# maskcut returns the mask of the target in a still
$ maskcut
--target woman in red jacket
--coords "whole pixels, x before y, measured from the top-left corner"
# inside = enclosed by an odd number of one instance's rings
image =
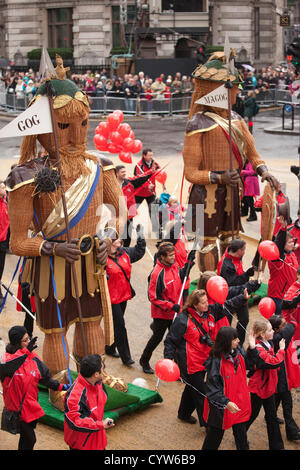
[[[285,353],[285,339],[280,339],[278,352],[275,355],[271,342],[274,332],[269,321],[262,319],[254,322],[253,329],[253,334],[248,334],[249,343],[249,347],[247,351],[247,360],[252,364],[248,386],[250,392],[252,409],[251,416],[247,424],[247,430],[256,419],[262,406],[264,407],[267,429],[269,445],[269,450],[283,450],[284,446],[277,418],[275,402],[275,396],[278,380],[277,370],[284,361]]]
[[[7,346],[0,364],[0,379],[2,383],[3,391],[3,396],[6,409],[12,411],[18,411],[23,398],[20,417],[20,436],[18,450],[32,450],[36,442],[35,429],[38,419],[45,414],[42,408],[38,402],[38,384],[40,383],[55,391],[66,390],[70,387],[52,379],[48,368],[33,351],[36,347],[37,336],[30,340],[30,338],[24,326],[14,326],[9,330],[8,334],[10,342]]]
[[[189,295],[181,313],[176,317],[164,342],[164,357],[178,362],[181,374],[187,384],[183,392],[178,412],[178,418],[192,424],[196,422],[196,418],[191,416],[194,410],[197,410],[200,426],[206,426],[206,422],[203,418],[203,414],[205,387],[204,383],[205,369],[205,362],[208,358],[218,330],[218,323],[222,318],[226,317],[227,311],[234,311],[242,305],[248,300],[249,296],[245,288],[244,293],[239,295],[232,299],[225,301],[224,306],[217,303],[213,304],[209,304],[206,292],[203,290],[195,290]]]
[[[274,331],[273,344],[274,342],[274,351],[277,352],[279,348],[279,343],[282,338],[284,338],[286,343],[285,350],[285,359],[278,371],[278,382],[275,397],[276,410],[282,402],[282,405],[287,439],[293,441],[300,441],[300,430],[292,415],[293,401],[291,391],[291,389],[300,387],[300,371],[296,348],[294,341],[294,334],[297,326],[296,322],[291,320],[287,323],[283,316],[274,315],[269,319]]]
[[[232,428],[236,444],[237,450],[249,450],[249,445],[247,439],[246,424],[251,414],[251,407],[250,396],[247,385],[246,367],[243,356],[244,352],[239,346],[239,341],[237,330],[229,326],[224,326],[219,331],[209,357],[205,363],[207,372],[206,387],[206,397],[204,411],[204,416],[208,426],[206,437],[201,450],[217,450],[221,443],[224,433],[226,429]]]
[[[114,343],[110,346],[106,346],[105,350],[106,354],[116,357],[121,357],[123,364],[129,366],[135,363],[131,356],[124,316],[128,300],[132,299],[135,293],[130,283],[132,264],[140,260],[145,255],[146,244],[141,225],[136,226],[137,240],[137,244],[133,247],[122,247],[120,239],[117,234],[111,245],[106,267],[106,271],[108,280],[108,286],[112,307],[112,311],[114,327]],[[116,352],[117,347],[118,353]]]
[[[279,259],[273,261],[269,261],[268,265],[270,273],[270,278],[268,284],[268,290],[267,295],[273,299],[276,305],[276,309],[275,314],[281,315],[282,300],[289,287],[296,281],[298,264],[297,258],[294,252],[294,240],[292,234],[287,229],[287,222],[280,215],[279,220],[281,224],[281,228],[278,232],[275,241],[280,253]]]
[[[114,426],[113,420],[109,418],[103,419],[105,404],[107,400],[107,395],[104,384],[102,382],[103,364],[100,356],[96,354],[83,357],[80,366],[80,372],[78,376],[67,393],[65,399],[64,426],[64,440],[69,446],[71,450],[105,450],[107,443],[107,439],[105,430]]]

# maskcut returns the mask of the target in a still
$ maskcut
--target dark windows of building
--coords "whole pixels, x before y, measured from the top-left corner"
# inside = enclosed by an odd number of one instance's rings
[[[162,11],[167,11],[171,10],[177,12],[202,12],[206,2],[203,0],[162,0]]]
[[[149,24],[149,14],[148,10],[137,9],[136,5],[127,5],[126,11],[122,10],[122,18],[120,18],[120,6],[112,6],[112,30],[113,48],[121,47],[123,46],[127,47],[131,44],[133,50],[133,45],[132,43],[135,36],[135,28],[143,26],[148,28]]]
[[[260,57],[260,16],[259,7],[254,7],[254,59],[259,59]]]
[[[53,9],[48,9],[48,39],[49,47],[58,48],[71,48],[73,45],[73,36],[72,29],[73,25],[72,14],[72,8],[57,8]]]

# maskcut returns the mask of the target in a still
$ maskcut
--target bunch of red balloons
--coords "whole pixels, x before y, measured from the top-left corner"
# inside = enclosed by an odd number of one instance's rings
[[[124,118],[123,112],[120,110],[115,110],[113,113],[109,114],[106,121],[101,121],[95,130],[94,143],[96,148],[100,151],[107,151],[112,154],[118,154],[121,161],[125,163],[132,163],[132,155],[141,151],[143,146],[142,142],[140,140],[136,139],[130,125],[123,122]]]

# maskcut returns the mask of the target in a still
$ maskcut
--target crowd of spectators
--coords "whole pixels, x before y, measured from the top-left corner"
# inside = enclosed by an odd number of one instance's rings
[[[105,68],[98,71],[86,70],[86,72],[81,74],[77,73],[70,74],[69,78],[75,82],[79,88],[87,93],[90,98],[107,96],[134,99],[138,97],[149,100],[167,100],[175,96],[187,96],[191,94],[193,90],[193,80],[192,76],[183,75],[179,71],[174,75],[165,75],[163,72],[159,77],[153,78],[141,71],[136,74],[129,73],[122,76],[111,74]],[[284,90],[288,89],[292,92],[292,85],[294,81],[299,80],[300,76],[292,65],[288,64],[263,67],[260,71],[250,67],[241,66],[239,70],[243,78],[242,86],[245,93],[250,90],[255,90],[256,94],[272,89],[277,89]],[[0,91],[15,95],[16,99],[24,99],[26,96],[30,100],[35,93],[40,83],[40,76],[30,68],[27,72],[16,72],[12,70],[6,71],[1,77],[0,86]]]

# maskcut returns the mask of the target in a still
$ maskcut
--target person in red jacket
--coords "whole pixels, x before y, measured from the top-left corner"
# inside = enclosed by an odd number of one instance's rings
[[[253,330],[248,336],[249,344],[246,355],[248,363],[252,365],[250,369],[248,387],[250,392],[252,413],[247,423],[247,431],[259,414],[261,407],[264,407],[269,445],[269,450],[283,450],[284,446],[277,418],[275,400],[275,396],[278,380],[277,370],[284,361],[285,353],[285,339],[280,339],[278,352],[275,354],[271,341],[274,333],[272,326],[269,321],[263,319],[254,321]]]
[[[153,320],[150,326],[153,332],[140,358],[140,365],[142,366],[144,373],[153,374],[154,372],[149,363],[151,357],[153,352],[163,339],[166,330],[170,328],[175,314],[179,313],[183,302],[182,296],[178,305],[179,298],[189,261],[193,263],[195,256],[195,252],[193,249],[188,256],[187,261],[181,269],[175,261],[175,250],[173,244],[167,242],[160,244],[157,254],[157,260],[152,272],[149,277],[148,293],[148,297],[151,303],[151,316]]]
[[[297,279],[290,287],[286,293],[283,299],[282,306],[282,315],[287,322],[296,321],[297,325],[293,338],[295,343],[296,349],[298,353],[298,361],[300,366],[300,265],[297,270]]]
[[[300,264],[300,209],[298,209],[297,218],[293,224],[288,227],[289,232],[293,235],[294,239],[294,247],[295,245],[294,251],[297,258],[298,263]]]
[[[297,324],[295,321],[290,321],[288,324],[283,316],[275,315],[269,319],[274,331],[273,344],[274,342],[274,351],[277,352],[279,348],[279,342],[283,337],[285,340],[285,359],[278,371],[278,379],[277,390],[275,396],[276,409],[282,403],[286,434],[288,440],[295,441],[300,441],[300,430],[292,415],[293,401],[291,391],[292,388],[298,388],[300,385],[300,371],[295,344],[293,338]]]
[[[36,347],[37,336],[31,340],[24,326],[16,326],[11,328],[8,333],[9,343],[6,347],[6,351],[2,357],[0,364],[0,379],[2,384],[4,403],[7,410],[14,411],[18,411],[22,402],[20,418],[20,437],[18,446],[18,450],[33,450],[34,446],[36,442],[35,429],[38,419],[42,417],[45,413],[40,405],[38,401],[38,383],[42,384],[51,389],[56,391],[67,390],[69,386],[62,384],[51,378],[49,369],[33,351]]]
[[[124,165],[118,165],[115,169],[117,179],[121,186],[126,201],[128,212],[128,216],[127,225],[122,236],[123,243],[125,247],[130,245],[131,241],[132,223],[134,217],[138,214],[136,204],[135,195],[140,187],[142,189],[145,186],[155,170],[153,166],[147,174],[130,178],[126,178],[126,169]]]
[[[281,189],[281,185],[279,182],[278,185],[276,189],[276,217],[273,231],[272,238],[274,240],[277,234],[281,227],[280,221],[278,219],[278,208],[279,204],[282,204],[286,202],[286,197],[284,194]],[[262,207],[263,195],[255,201],[254,206],[256,211],[258,212],[262,210]]]
[[[253,266],[244,271],[242,260],[246,250],[246,242],[241,239],[234,239],[227,248],[224,254],[221,258],[217,266],[217,273],[226,280],[229,287],[242,285],[250,280],[248,279],[255,274]],[[241,345],[244,343],[246,330],[249,320],[249,316],[248,305],[246,304],[236,312],[238,320],[237,329]],[[233,317],[228,318],[230,325]]]
[[[297,280],[297,274],[298,262],[294,250],[294,241],[293,237],[287,229],[287,223],[281,215],[279,219],[281,227],[275,239],[275,242],[279,250],[279,259],[272,261],[268,261],[268,265],[270,274],[267,295],[273,299],[276,305],[276,309],[275,314],[281,315],[282,300],[289,287]]]
[[[107,399],[107,393],[102,382],[103,364],[99,354],[85,356],[82,360],[80,366],[80,373],[68,391],[65,397],[64,410],[64,439],[71,450],[105,450],[107,443],[107,439],[105,430],[114,426],[114,421],[110,418],[103,419],[104,409]]]
[[[218,450],[222,440],[225,430],[232,428],[237,450],[249,450],[249,446],[247,438],[246,424],[251,414],[251,407],[250,396],[247,385],[246,365],[243,357],[245,353],[239,346],[239,341],[237,330],[229,326],[224,326],[219,331],[209,357],[205,363],[207,372],[206,385],[206,395],[204,411],[204,416],[208,426],[206,436],[201,450]]]
[[[248,300],[249,296],[245,288],[244,293],[224,302],[224,306],[217,303],[209,304],[206,291],[202,290],[194,290],[188,297],[182,309],[182,311],[175,319],[166,337],[164,344],[164,357],[172,360],[176,360],[180,368],[181,376],[186,383],[181,399],[178,411],[178,419],[192,424],[196,422],[196,418],[191,415],[196,408],[200,426],[207,426],[203,417],[203,413],[205,389],[204,379],[205,375],[205,362],[208,358],[212,347],[214,343],[218,329],[218,323],[227,315],[227,310],[232,311],[241,306]]]
[[[110,251],[107,262],[106,269],[108,288],[111,300],[114,329],[114,343],[110,346],[105,347],[106,354],[116,357],[121,357],[123,364],[129,366],[135,363],[131,356],[124,316],[128,300],[132,299],[135,293],[130,283],[132,264],[140,260],[145,255],[146,243],[143,234],[142,226],[140,224],[136,227],[137,239],[136,247],[121,247],[121,240],[117,234],[110,247]]]
[[[141,203],[146,200],[152,224],[152,229],[159,237],[159,228],[158,205],[156,202],[156,185],[155,176],[152,176],[145,185],[136,192],[135,197],[136,203],[138,208]],[[144,148],[142,154],[142,158],[136,165],[134,169],[134,176],[141,176],[160,169],[160,167],[157,162],[154,161],[153,156],[153,151],[149,148]],[[165,188],[164,184],[163,186],[164,190]]]

